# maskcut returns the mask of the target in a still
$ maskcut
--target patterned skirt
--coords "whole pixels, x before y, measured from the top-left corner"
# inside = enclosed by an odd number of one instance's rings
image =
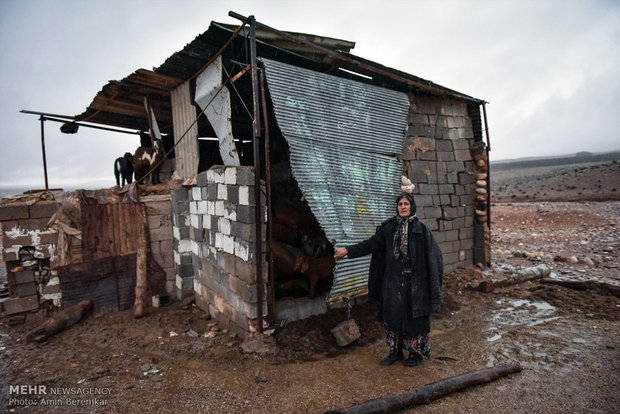
[[[386,330],[386,342],[390,348],[390,352],[394,352],[400,350],[405,350],[412,354],[415,354],[421,357],[431,358],[430,339],[429,334],[420,334],[416,336],[401,335],[389,330]]]

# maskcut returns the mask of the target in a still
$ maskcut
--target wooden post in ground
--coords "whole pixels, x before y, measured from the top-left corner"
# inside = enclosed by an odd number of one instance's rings
[[[139,241],[137,249],[136,260],[136,285],[135,289],[134,318],[139,318],[146,315],[148,283],[148,259],[150,248],[150,242],[148,224],[145,208],[143,207],[140,211]]]

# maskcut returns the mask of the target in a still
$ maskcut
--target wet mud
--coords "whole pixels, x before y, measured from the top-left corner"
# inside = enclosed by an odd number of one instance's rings
[[[620,298],[595,290],[578,290],[531,281],[485,293],[470,290],[470,283],[543,263],[551,268],[551,277],[618,282],[618,264],[620,202],[597,203],[521,203],[493,205],[493,268],[483,270],[471,267],[445,276],[442,312],[432,317],[432,357],[413,369],[398,363],[386,368],[378,365],[387,352],[382,327],[375,321],[376,307],[371,301],[353,308],[352,314],[363,336],[353,345],[341,349],[328,331],[347,318],[343,309],[289,324],[271,338],[277,353],[264,355],[243,353],[239,339],[220,329],[197,308],[179,303],[151,310],[145,318],[134,319],[130,310],[91,317],[39,345],[23,342],[28,331],[46,319],[44,314],[28,314],[24,324],[9,326],[7,318],[0,319],[0,408],[19,413],[103,412],[108,413],[158,412],[167,413],[203,412],[224,413],[315,413],[349,406],[504,362],[519,362],[524,371],[481,386],[474,387],[402,412],[431,413],[610,413],[620,411]],[[11,386],[26,384],[56,388],[110,390],[100,397],[106,405],[60,406],[9,403]],[[93,399],[93,395],[79,395],[74,398]]]

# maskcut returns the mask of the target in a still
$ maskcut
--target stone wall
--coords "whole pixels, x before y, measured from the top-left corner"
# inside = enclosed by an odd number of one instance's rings
[[[256,277],[256,244],[254,180],[253,167],[231,167],[215,166],[197,176],[197,185],[193,187],[184,187],[172,190],[175,243],[175,263],[177,267],[176,284],[178,297],[185,297],[193,291],[198,306],[210,314],[218,323],[222,329],[228,329],[243,338],[255,331],[259,322]],[[264,260],[263,248],[263,281],[267,276],[267,267]],[[263,317],[268,307],[265,299]],[[265,289],[263,282],[260,288]]]
[[[61,296],[56,272],[51,269],[51,261],[55,259],[56,247],[58,236],[57,232],[46,225],[59,206],[56,201],[38,200],[33,196],[29,202],[25,201],[5,202],[0,206],[0,229],[2,240],[2,264],[7,275],[8,289],[8,297],[2,298],[0,304],[0,313],[11,314],[38,309],[40,302],[47,300],[51,301],[55,306],[61,306]]]
[[[474,133],[466,102],[436,97],[410,95],[411,106],[409,111],[408,128],[404,143],[403,160],[407,176],[416,186],[414,193],[417,206],[417,215],[433,232],[443,252],[446,272],[474,263],[474,238],[475,216],[474,198],[475,190],[474,164],[471,150],[475,142]]]
[[[1,298],[0,312],[11,314],[38,309],[40,303],[50,301],[56,306],[62,306],[62,296],[60,280],[56,269],[60,266],[82,263],[82,245],[79,237],[66,235],[66,257],[61,261],[58,256],[58,232],[53,228],[49,228],[47,224],[60,205],[56,201],[42,200],[29,205],[35,198],[31,196],[30,201],[4,202],[0,207],[0,228],[2,243],[2,267],[7,276],[8,288],[8,298]],[[141,200],[146,207],[152,255],[166,274],[166,293],[174,293],[175,275],[170,194],[145,196]]]

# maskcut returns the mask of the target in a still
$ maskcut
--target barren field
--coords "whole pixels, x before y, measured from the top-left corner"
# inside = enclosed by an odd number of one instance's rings
[[[329,330],[347,318],[343,310],[332,310],[326,315],[292,323],[266,340],[273,352],[262,354],[243,352],[240,340],[220,330],[196,306],[178,303],[151,310],[145,318],[134,320],[130,311],[93,316],[42,344],[24,343],[26,333],[45,319],[43,314],[28,314],[24,324],[11,326],[6,318],[0,320],[0,405],[15,413],[55,413],[78,412],[134,413],[150,412],[167,413],[318,413],[346,407],[503,362],[520,362],[523,371],[484,385],[474,387],[401,412],[422,413],[620,413],[620,299],[604,289],[575,290],[534,280],[484,293],[470,289],[472,282],[501,278],[544,263],[551,271],[549,278],[619,285],[620,204],[611,188],[604,184],[599,192],[609,193],[608,201],[570,201],[572,192],[563,193],[568,200],[495,203],[492,207],[493,266],[489,269],[468,268],[445,276],[443,313],[432,317],[432,359],[413,369],[398,363],[386,368],[378,365],[387,352],[382,329],[374,320],[376,310],[372,302],[353,308],[352,314],[363,336],[349,347],[338,348]],[[23,396],[11,402],[10,385],[44,385],[51,388],[107,390],[103,395],[73,395],[71,401],[90,400],[89,405],[40,405],[46,395]],[[535,180],[539,194],[546,188],[545,179]],[[603,169],[590,170],[587,180],[604,180],[593,176]],[[612,180],[618,180],[617,164],[612,164]]]

